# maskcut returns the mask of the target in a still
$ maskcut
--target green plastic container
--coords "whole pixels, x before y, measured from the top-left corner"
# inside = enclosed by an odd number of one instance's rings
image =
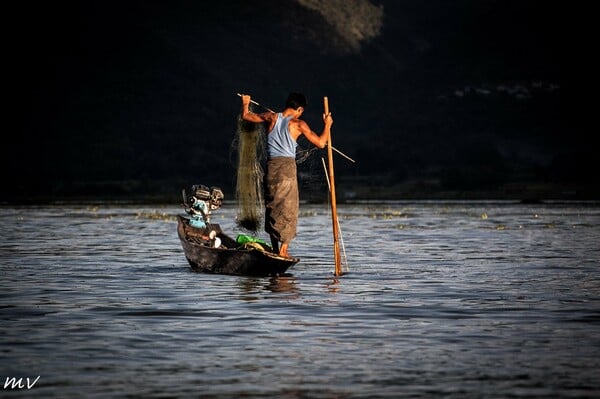
[[[248,243],[257,243],[266,248],[271,249],[271,246],[266,242],[263,240],[249,235],[243,234],[238,234],[236,238],[236,242],[241,245]]]

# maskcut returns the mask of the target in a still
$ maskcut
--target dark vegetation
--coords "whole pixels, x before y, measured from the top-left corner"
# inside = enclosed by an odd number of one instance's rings
[[[336,157],[336,178],[342,198],[515,198],[591,199],[599,196],[598,178],[592,172],[592,149],[585,140],[583,129],[563,112],[564,104],[574,101],[574,83],[561,67],[568,38],[559,26],[562,16],[559,4],[530,1],[380,1],[370,3],[384,7],[379,34],[357,43],[330,21],[343,19],[346,11],[331,6],[324,15],[293,1],[158,2],[138,1],[43,2],[27,8],[13,6],[5,15],[15,23],[8,54],[11,103],[10,116],[16,120],[8,142],[2,146],[3,201],[13,202],[95,198],[178,201],[180,189],[195,183],[220,186],[230,199],[235,185],[235,168],[231,152],[240,104],[236,92],[245,92],[271,108],[279,109],[290,90],[304,91],[310,101],[305,117],[315,130],[321,130],[322,97],[327,94],[334,117],[334,145],[358,161],[355,165]],[[377,25],[375,16],[361,11],[366,23]],[[350,8],[361,2],[347,2]]]

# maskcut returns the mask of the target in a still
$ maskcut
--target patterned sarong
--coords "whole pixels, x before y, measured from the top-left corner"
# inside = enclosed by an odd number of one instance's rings
[[[276,157],[267,161],[267,169],[265,179],[265,204],[266,208],[265,217],[265,231],[276,238],[279,242],[287,243],[293,239],[296,235],[297,222],[299,209],[299,196],[297,178],[297,172],[295,158],[289,157]]]

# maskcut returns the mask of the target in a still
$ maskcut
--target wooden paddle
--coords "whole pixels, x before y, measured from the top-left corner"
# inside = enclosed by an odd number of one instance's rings
[[[339,276],[343,274],[342,272],[340,248],[338,233],[338,223],[336,199],[334,174],[333,159],[331,132],[327,144],[330,190],[333,234],[335,267],[334,275]],[[324,97],[324,109],[325,115],[329,115],[329,110],[328,97]]]

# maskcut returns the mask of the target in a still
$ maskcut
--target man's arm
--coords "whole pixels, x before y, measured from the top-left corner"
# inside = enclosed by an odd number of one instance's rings
[[[242,110],[241,115],[243,120],[256,123],[269,122],[271,121],[274,114],[270,112],[267,112],[259,114],[254,113],[249,110],[249,106],[251,98],[249,95],[242,95]]]
[[[330,137],[330,130],[333,123],[333,120],[330,113],[323,116],[324,123],[324,127],[321,135],[317,135],[316,133],[312,131],[306,122],[299,120],[298,127],[300,133],[304,135],[312,144],[319,148],[324,148],[326,145]]]

